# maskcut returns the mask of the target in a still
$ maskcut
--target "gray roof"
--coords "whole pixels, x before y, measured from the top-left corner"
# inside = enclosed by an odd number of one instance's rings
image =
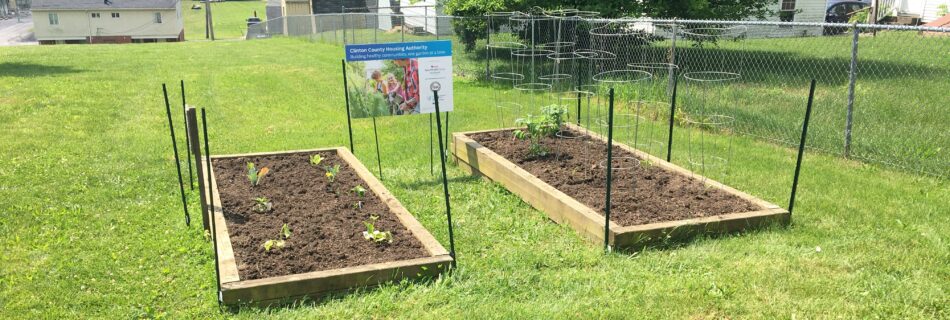
[[[75,10],[98,9],[108,10],[109,9],[173,9],[180,0],[109,0],[110,4],[107,5],[105,0],[33,0],[32,5],[32,10]]]

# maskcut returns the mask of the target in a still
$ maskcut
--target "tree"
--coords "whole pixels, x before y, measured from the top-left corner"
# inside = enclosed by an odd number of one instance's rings
[[[624,0],[607,0],[593,1],[571,0],[446,0],[445,4],[446,12],[454,16],[471,17],[483,17],[491,12],[514,11],[531,12],[539,9],[546,10],[569,8],[599,12],[601,17],[609,18],[624,17],[641,17],[695,19],[728,20],[764,19],[776,13],[769,8],[778,0],[642,0],[638,1]],[[487,24],[485,19],[456,19],[453,23],[453,27],[468,50],[474,49],[476,39],[484,39],[487,35]]]

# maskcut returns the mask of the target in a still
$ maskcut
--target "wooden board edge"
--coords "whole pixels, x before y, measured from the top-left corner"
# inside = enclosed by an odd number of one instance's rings
[[[211,188],[213,192],[211,196],[215,206],[213,207],[208,204],[212,209],[212,218],[215,223],[215,233],[212,239],[217,242],[218,266],[220,274],[220,283],[223,284],[233,282],[240,281],[240,278],[235,257],[230,239],[226,220],[223,214],[223,210],[214,172],[213,165],[208,175],[211,181],[205,184],[206,188]],[[203,158],[200,164],[207,168],[207,162]]]
[[[713,235],[739,231],[755,229],[774,224],[779,225],[788,225],[792,217],[786,209],[774,208],[747,212],[676,221],[634,226],[623,227],[620,232],[615,235],[618,248],[626,248],[659,243],[671,238],[682,238],[705,234]]]
[[[449,269],[453,259],[448,254],[435,256],[365,265],[284,276],[234,282],[222,285],[222,301],[227,304],[250,303],[263,303],[305,296],[316,296],[358,288],[375,286],[386,282],[412,278],[436,277]]]
[[[467,166],[466,170],[474,172],[504,186],[511,192],[518,195],[524,201],[545,214],[553,220],[560,223],[566,223],[591,242],[602,242],[604,238],[604,216],[550,185],[508,160],[461,133],[455,133],[455,138],[457,145],[452,151],[459,164]],[[560,205],[553,204],[538,198],[538,194],[547,199],[558,201]],[[610,228],[611,234],[616,232],[617,225],[611,224]],[[557,210],[559,206],[567,209]],[[488,168],[496,168],[489,170],[484,170]],[[476,162],[481,164],[472,164]]]
[[[659,167],[683,176],[692,177],[703,182],[707,185],[733,195],[750,202],[758,206],[763,209],[770,209],[779,208],[781,207],[731,187],[715,180],[700,175],[682,167],[629,146],[625,144],[614,141],[614,145],[634,154],[635,156],[646,159]],[[592,137],[606,143],[606,138],[591,130],[584,129],[573,124],[567,123],[566,126],[573,130],[583,131]]]
[[[389,208],[416,239],[420,241],[426,249],[429,254],[435,256],[449,253],[428,230],[421,225],[418,221],[384,185],[346,148],[341,148],[337,150],[339,156],[350,165],[362,180],[367,183],[369,189],[373,191]]]
[[[223,159],[245,157],[261,156],[280,155],[299,153],[322,152],[333,152],[346,147],[329,147],[325,148],[311,149],[300,150],[278,151],[265,152],[247,153],[238,154],[216,155],[212,155],[211,159]]]

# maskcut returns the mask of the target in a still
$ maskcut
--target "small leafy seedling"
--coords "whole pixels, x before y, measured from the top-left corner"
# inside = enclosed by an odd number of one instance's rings
[[[357,186],[351,189],[360,199],[364,198],[365,194],[367,190],[363,187],[361,185],[357,185]],[[363,200],[359,200],[354,204],[354,208],[358,209],[362,209],[363,207]]]
[[[250,161],[247,165],[248,169],[247,176],[252,186],[256,186],[260,184],[261,180],[269,171],[269,167],[264,167],[259,170],[255,168],[255,164]]]
[[[340,168],[340,164],[337,164],[333,166],[325,166],[324,168],[326,172],[325,174],[329,182],[332,183],[334,182],[338,173]]]
[[[287,241],[291,236],[291,232],[287,224],[283,224],[280,233],[277,238],[265,241],[263,245],[262,245],[266,253],[273,249],[282,249],[286,247]]]
[[[320,154],[315,154],[311,156],[310,155],[309,160],[310,164],[314,166],[319,166],[320,164],[324,159]]]
[[[270,211],[272,208],[272,204],[270,200],[266,197],[259,197],[254,199],[255,203],[253,210],[260,213],[264,213]]]
[[[357,185],[357,186],[351,189],[358,197],[363,198],[365,195],[366,189],[360,185]]]
[[[375,224],[379,217],[375,215],[371,215],[369,220],[363,222],[366,229],[363,233],[364,239],[378,243],[386,242],[388,243],[392,243],[393,239],[391,232],[387,231],[381,231],[376,229]]]

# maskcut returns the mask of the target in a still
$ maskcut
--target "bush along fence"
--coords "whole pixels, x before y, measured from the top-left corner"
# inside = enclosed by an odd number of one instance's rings
[[[509,69],[520,61],[535,61],[534,69],[555,63],[562,70],[556,73],[587,72],[573,86],[583,86],[598,72],[633,68],[653,73],[660,72],[683,81],[687,101],[702,86],[722,86],[713,109],[727,106],[733,110],[734,125],[718,128],[790,146],[797,146],[801,111],[811,78],[819,84],[808,148],[849,158],[942,178],[950,178],[950,137],[946,129],[950,116],[945,107],[950,95],[950,29],[885,25],[776,22],[768,21],[709,21],[665,19],[597,19],[596,14],[574,11],[527,15],[516,13],[495,13],[483,17],[417,16],[370,13],[331,14],[277,18],[251,27],[249,38],[280,36],[305,37],[313,41],[341,44],[451,39],[456,43],[456,73],[494,84],[512,81],[530,83],[534,80],[509,79],[504,76],[533,71]],[[691,77],[714,74],[689,74],[706,71],[725,72],[737,76],[725,85]],[[525,40],[550,44],[547,48],[525,52]],[[618,54],[610,58],[588,54],[599,50]],[[690,121],[686,109],[676,121],[682,125]],[[497,92],[502,95],[526,94],[515,89]],[[570,47],[558,47],[555,42],[570,43]],[[503,104],[508,97],[496,97],[496,102]]]

